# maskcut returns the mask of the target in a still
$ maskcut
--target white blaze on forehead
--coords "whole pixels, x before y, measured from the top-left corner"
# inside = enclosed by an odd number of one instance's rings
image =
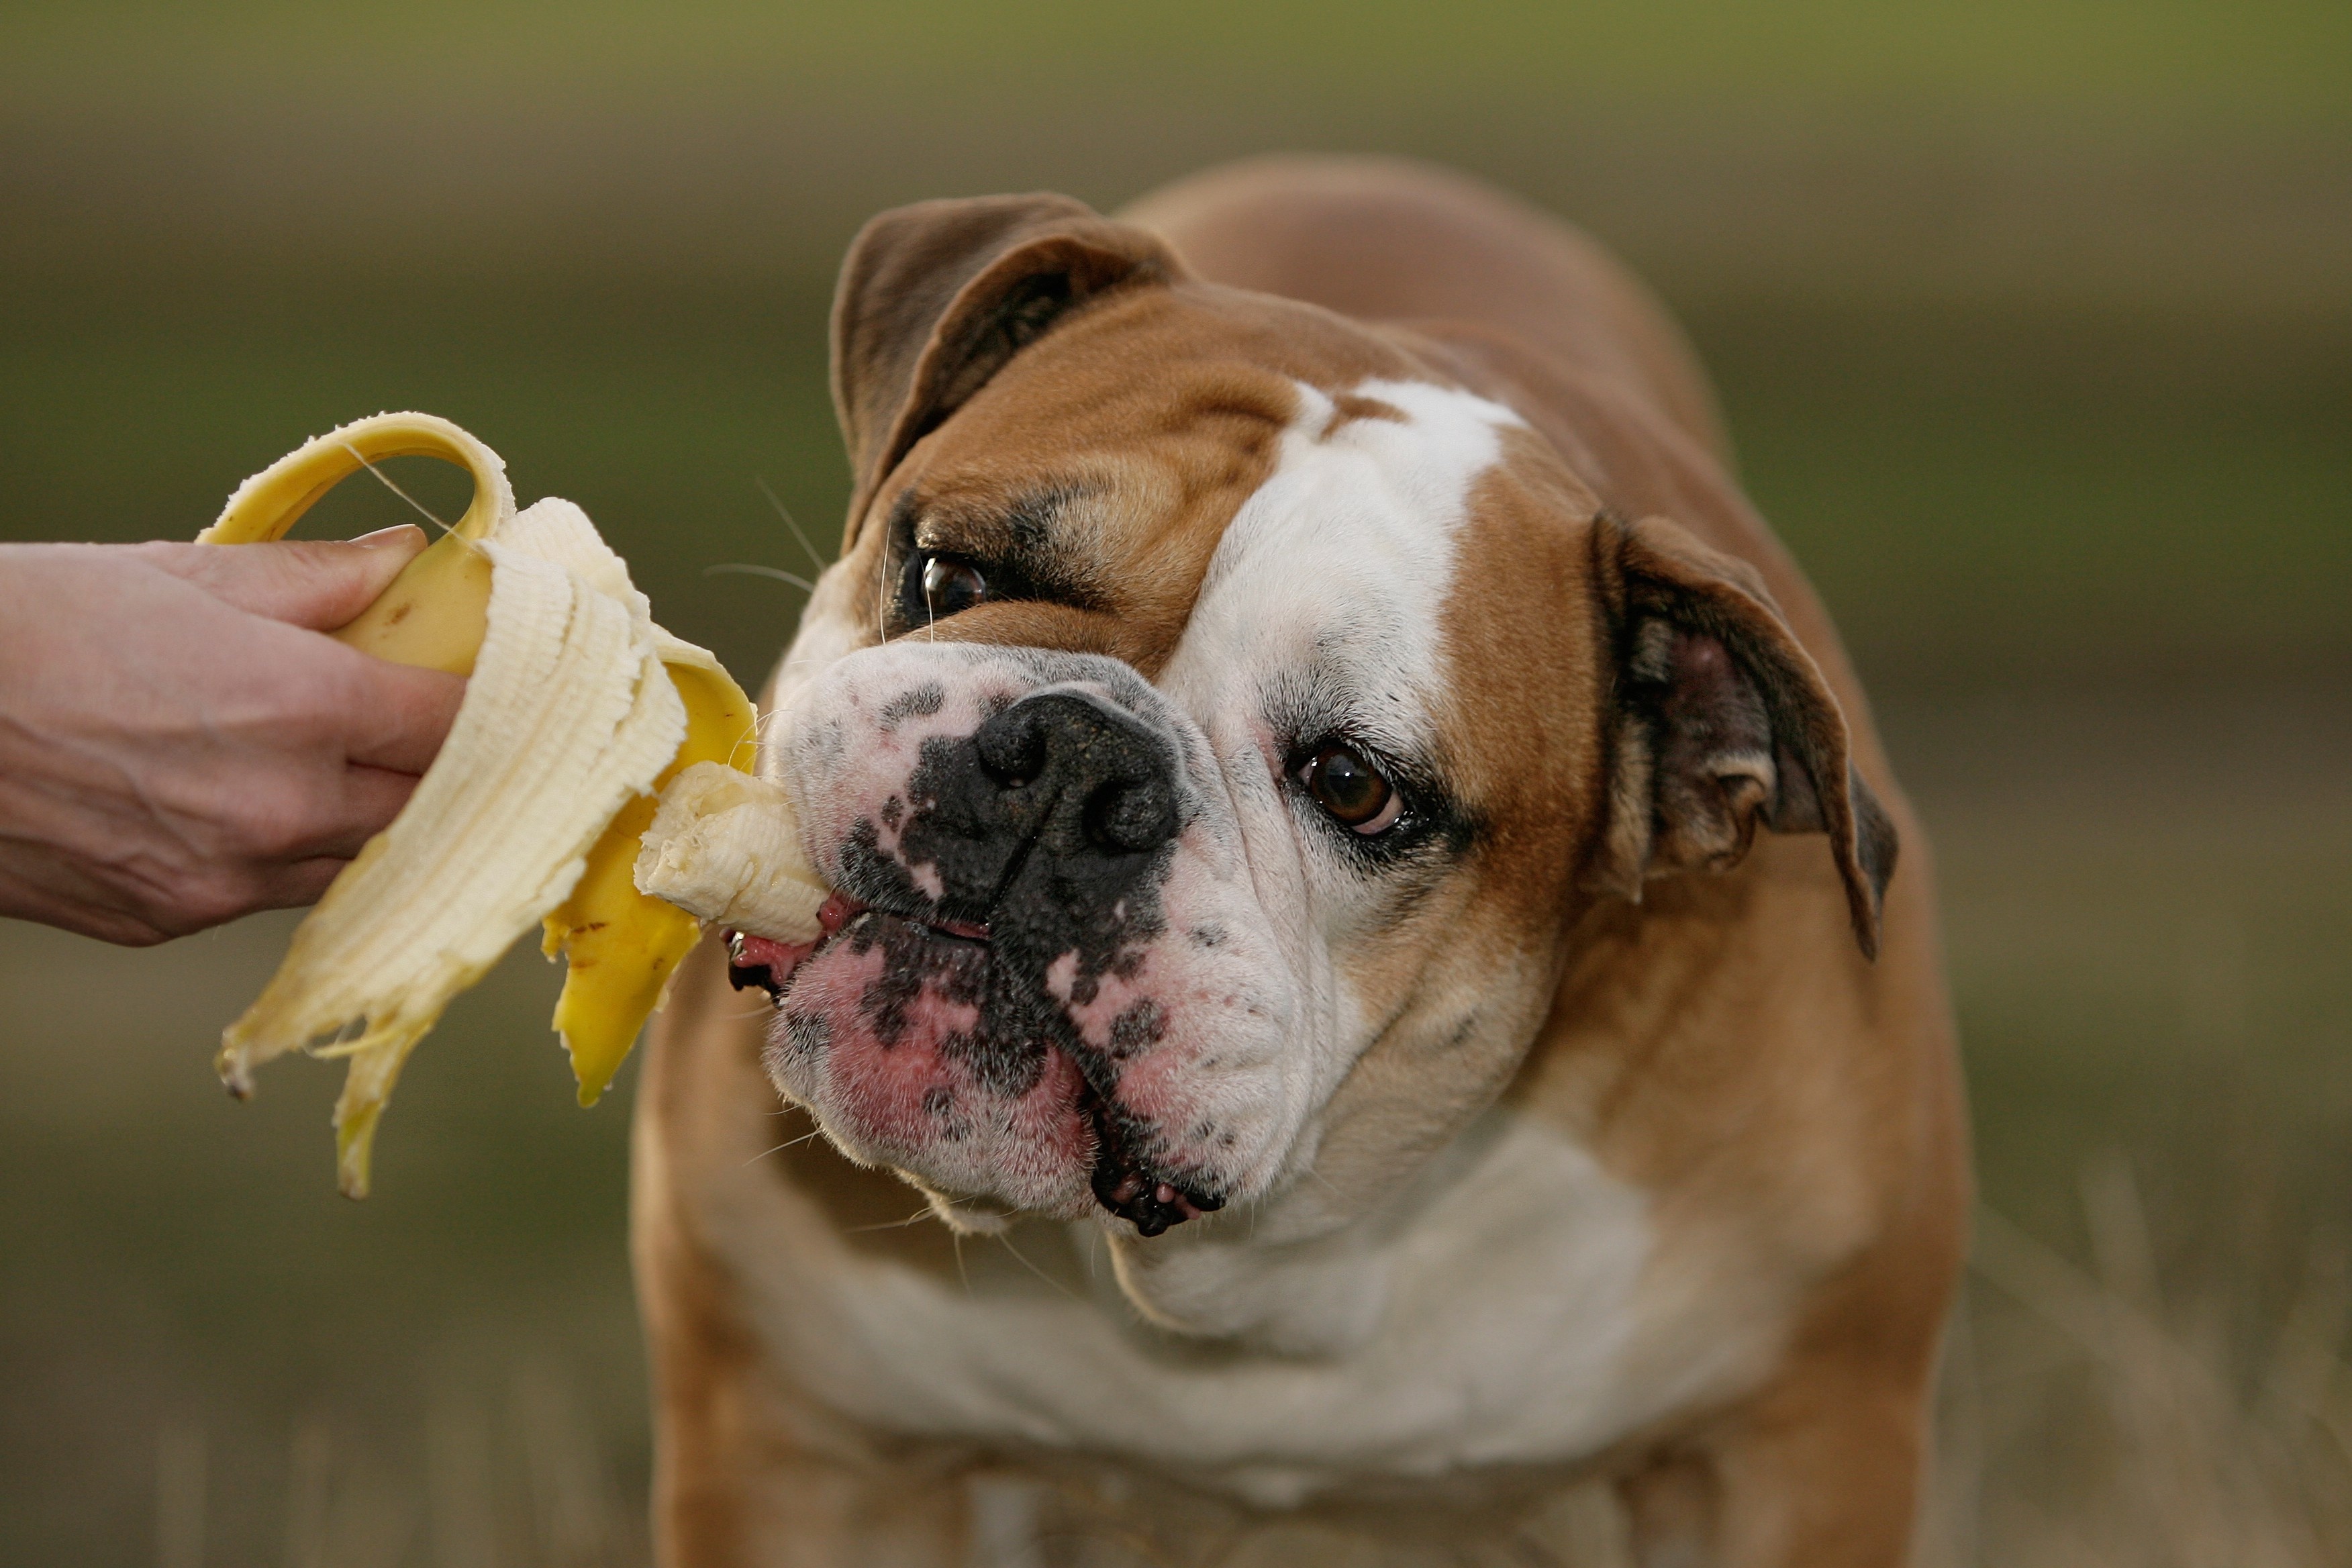
[[[1352,388],[1349,395],[1382,404],[1403,417],[1343,416],[1328,395],[1300,383],[1298,411],[1281,438],[1276,470],[1235,514],[1213,557],[1189,626],[1160,685],[1180,698],[1208,697],[1232,679],[1296,674],[1311,667],[1347,679],[1362,723],[1402,742],[1413,738],[1443,688],[1440,613],[1452,584],[1457,542],[1474,482],[1500,458],[1502,429],[1525,426],[1516,412],[1470,393],[1424,383],[1372,380]]]

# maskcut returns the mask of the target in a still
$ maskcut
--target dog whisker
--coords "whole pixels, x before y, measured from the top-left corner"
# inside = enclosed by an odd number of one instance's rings
[[[807,1142],[820,1135],[821,1129],[803,1135],[764,1151],[743,1163],[743,1169],[761,1160]]]
[[[1075,1302],[1081,1300],[1064,1285],[1047,1275],[1012,1244],[1008,1236],[1001,1232],[995,1237],[1024,1268],[1057,1292]]]
[[[702,574],[706,576],[723,574],[752,574],[772,578],[800,588],[805,593],[814,594],[816,585],[807,578],[782,569],[750,563],[724,563],[705,567]]]
[[[887,1229],[909,1227],[927,1217],[933,1217],[933,1209],[928,1204],[902,1220],[894,1222],[885,1222],[846,1228],[842,1234],[856,1234],[869,1233]]]
[[[825,571],[826,564],[793,516],[768,484],[763,476],[754,476],[755,483],[789,530],[820,575]]]

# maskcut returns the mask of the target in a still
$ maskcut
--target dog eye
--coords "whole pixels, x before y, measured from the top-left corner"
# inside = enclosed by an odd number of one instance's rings
[[[1353,748],[1339,742],[1324,744],[1298,771],[1297,777],[1309,795],[1334,818],[1358,834],[1369,837],[1381,833],[1398,820],[1402,809],[1402,796],[1377,767]]]
[[[971,563],[947,556],[930,555],[924,558],[920,574],[921,595],[929,619],[947,617],[982,602],[987,596],[987,582],[982,571]]]

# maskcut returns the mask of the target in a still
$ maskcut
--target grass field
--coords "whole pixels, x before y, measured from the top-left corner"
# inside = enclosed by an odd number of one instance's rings
[[[1041,1],[992,7],[572,7],[16,6],[0,32],[0,539],[189,536],[241,477],[328,425],[388,406],[445,413],[501,449],[521,493],[578,500],[631,560],[666,622],[753,679],[789,633],[798,595],[725,563],[803,567],[759,483],[824,540],[846,488],[824,384],[828,268],[859,217],[895,200],[1053,185],[1108,205],[1207,159],[1268,146],[1386,148],[1461,162],[1591,223],[1668,293],[1720,380],[1748,486],[1811,571],[1852,641],[1937,848],[1989,1216],[1950,1371],[1935,1563],[2175,1565],[2334,1563],[2352,1541],[2352,1374],[2342,1367],[2352,1197],[2352,10],[2079,0],[1940,9],[1818,0],[1782,8],[1211,5],[1168,19]],[[334,1069],[291,1062],[237,1107],[210,1081],[211,1043],[267,974],[291,921],[277,916],[138,954],[1,926],[0,1563],[478,1568],[642,1562],[645,1397],[622,1240],[628,1089],[582,1113],[545,1024],[556,974],[524,952],[461,1002],[403,1080],[363,1206],[333,1196],[326,1117]],[[335,533],[401,520],[399,502],[348,486],[318,516]],[[1574,1510],[1541,1527],[1608,1560],[1607,1528]],[[437,510],[459,497],[431,467],[400,473]]]

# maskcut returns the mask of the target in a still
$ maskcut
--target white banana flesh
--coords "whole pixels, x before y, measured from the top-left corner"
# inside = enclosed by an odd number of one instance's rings
[[[814,942],[821,931],[816,913],[831,892],[802,852],[799,818],[788,796],[774,784],[719,764],[701,762],[683,771],[666,789],[635,865],[635,883],[641,891],[666,900],[705,921],[792,945]]]

